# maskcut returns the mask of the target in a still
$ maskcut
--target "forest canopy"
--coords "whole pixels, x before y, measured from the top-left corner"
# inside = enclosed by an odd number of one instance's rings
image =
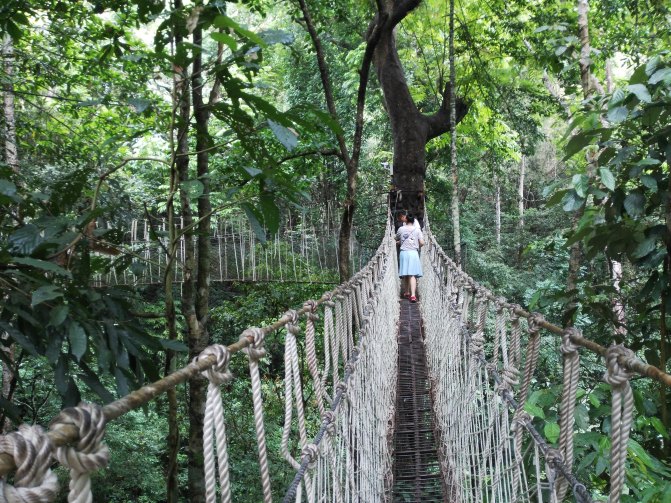
[[[3,366],[0,420],[6,433],[24,422],[46,424],[62,408],[84,400],[107,403],[190,362],[210,343],[232,344],[246,327],[265,324],[352,276],[378,247],[389,211],[408,210],[429,219],[432,233],[461,268],[492,290],[562,326],[574,326],[599,344],[624,343],[648,363],[668,372],[671,299],[671,6],[663,0],[490,0],[269,1],[181,0],[5,0],[0,8],[3,101],[0,166],[0,328]],[[206,381],[200,378],[115,423],[107,433],[114,461],[95,482],[109,501],[202,501],[202,428]],[[633,385],[636,411],[624,501],[671,501],[669,392],[662,386],[638,379]],[[577,410],[580,440],[574,470],[598,498],[609,490],[610,405],[596,358],[585,363]],[[562,364],[557,341],[541,347],[541,377],[525,408],[551,443],[557,441]],[[271,446],[279,460],[283,336],[276,334],[262,363],[263,383],[271,402],[266,418]],[[234,501],[261,501],[261,489],[245,469],[257,461],[248,440],[234,440],[231,449],[240,462],[234,477]],[[253,422],[246,377],[229,384],[234,429],[246,431]],[[293,476],[288,466],[272,484],[278,498]],[[252,260],[259,275],[246,278],[244,256]]]

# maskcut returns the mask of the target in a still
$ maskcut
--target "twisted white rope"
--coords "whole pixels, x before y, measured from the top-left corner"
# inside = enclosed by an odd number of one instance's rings
[[[34,426],[20,425],[19,430],[0,437],[0,453],[11,455],[17,468],[12,485],[4,479],[0,479],[0,503],[47,503],[53,501],[58,493],[58,479],[51,469],[51,442],[40,426]]]
[[[230,354],[227,347],[222,345],[212,345],[203,350],[196,360],[207,358],[213,354],[216,359],[216,363],[202,374],[209,380],[207,394],[203,430],[203,446],[206,499],[206,503],[214,503],[216,499],[215,448],[217,452],[218,470],[221,492],[221,503],[228,503],[232,502],[230,482],[226,432],[223,407],[220,386],[233,378],[228,366],[230,359]]]
[[[629,381],[633,374],[625,369],[618,361],[618,357],[635,358],[635,353],[621,345],[612,345],[607,349],[606,360],[607,369],[604,380],[611,385],[612,393],[611,443],[611,471],[609,503],[619,503],[625,478],[625,465],[630,431],[633,420],[633,410],[634,404],[633,395]]]
[[[560,426],[559,453],[568,469],[573,466],[573,427],[575,420],[575,410],[580,371],[579,367],[580,359],[577,346],[571,340],[571,336],[581,334],[577,329],[570,327],[563,333],[561,351],[563,355],[563,388],[560,415]],[[568,489],[568,482],[563,478],[559,478],[556,487],[558,501],[562,501]]]
[[[79,433],[77,443],[73,446],[58,447],[54,454],[60,463],[70,469],[70,477],[68,503],[91,503],[92,501],[90,473],[107,465],[109,458],[109,452],[107,446],[101,443],[105,432],[105,419],[101,407],[95,404],[81,403],[78,407],[63,409],[51,424],[49,429],[55,429],[61,424],[69,424],[75,426]]]
[[[252,338],[252,344],[243,350],[248,356],[251,381],[255,426],[259,458],[259,465],[264,499],[264,503],[272,503],[272,497],[268,464],[265,431],[263,416],[263,406],[260,377],[258,362],[265,354],[264,341],[265,337],[265,333],[262,329],[254,327],[246,330],[240,335],[240,340]]]

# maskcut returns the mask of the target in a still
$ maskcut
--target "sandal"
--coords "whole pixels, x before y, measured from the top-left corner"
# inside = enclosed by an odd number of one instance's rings
[[[415,297],[414,295],[409,297],[409,301],[412,303],[416,303],[417,301],[416,295]]]
[[[408,292],[406,292],[402,294],[402,297],[408,299],[410,298],[410,293]]]

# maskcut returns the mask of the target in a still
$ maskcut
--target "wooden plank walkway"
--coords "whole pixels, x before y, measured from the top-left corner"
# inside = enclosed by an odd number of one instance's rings
[[[436,441],[434,434],[434,419],[419,304],[403,299],[400,303],[400,323],[398,337],[399,350],[398,361],[398,372],[394,443],[394,483],[392,489],[392,502],[397,503],[437,503],[445,501]]]

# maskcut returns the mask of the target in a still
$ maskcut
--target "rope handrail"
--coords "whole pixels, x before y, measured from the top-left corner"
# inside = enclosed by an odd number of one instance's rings
[[[432,234],[431,246],[435,243],[440,257],[454,270],[456,275],[470,286],[474,291],[484,295],[489,300],[506,309],[510,310],[519,316],[530,320],[534,315],[521,307],[497,296],[490,290],[480,284],[459,268],[455,262],[441,249]],[[651,378],[671,388],[671,375],[665,372],[657,367],[644,362],[636,357],[618,356],[618,363],[627,369]],[[572,342],[606,358],[608,349],[596,342],[575,333],[570,333],[569,337]],[[536,320],[539,326],[557,335],[563,336],[568,331],[544,319],[544,317]]]
[[[211,355],[194,361],[159,380],[144,386],[102,407],[105,423],[112,421],[137,408],[147,403],[168,390],[193,378],[202,372],[211,368],[216,364],[216,355]],[[335,288],[323,294],[315,303],[315,307],[331,299],[359,282],[372,269],[376,267],[380,251],[384,246],[384,240],[377,252],[366,265],[347,281]],[[66,446],[77,442],[79,438],[79,431],[76,426],[66,423],[58,423],[45,434],[54,447]],[[240,340],[226,347],[231,355],[251,346],[255,342],[249,328],[240,334]],[[289,314],[285,314],[273,323],[257,329],[261,331],[264,336],[279,330],[291,322],[294,318]],[[17,469],[14,459],[10,454],[0,451],[0,478]],[[295,312],[300,317],[314,308],[305,306]]]

